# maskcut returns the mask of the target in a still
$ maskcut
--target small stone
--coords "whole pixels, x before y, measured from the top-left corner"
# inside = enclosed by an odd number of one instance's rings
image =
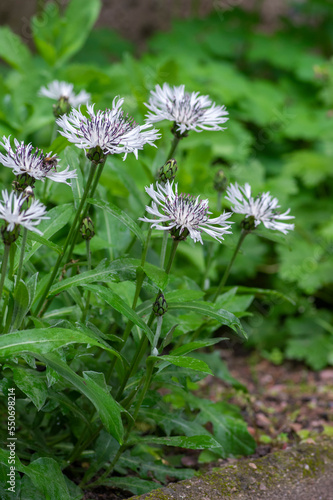
[[[257,466],[253,463],[250,463],[248,464],[250,468],[251,467],[253,469],[257,469]]]
[[[305,464],[304,467],[305,470],[310,470],[310,468],[308,464]]]
[[[263,483],[262,483],[261,482],[259,489],[263,491],[268,489],[267,488]]]

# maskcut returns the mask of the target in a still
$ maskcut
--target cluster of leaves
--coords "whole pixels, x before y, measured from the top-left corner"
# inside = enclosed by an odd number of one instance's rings
[[[164,139],[156,151],[149,147],[136,159],[108,158],[95,199],[91,200],[96,236],[91,240],[92,270],[87,270],[85,242],[76,245],[73,260],[62,273],[72,269],[72,275],[54,284],[47,298],[53,302],[42,318],[30,315],[24,330],[4,335],[0,340],[2,367],[1,391],[4,397],[15,384],[18,426],[16,452],[17,488],[16,497],[1,489],[2,498],[82,498],[82,490],[71,480],[78,475],[76,459],[90,463],[84,479],[87,483],[112,462],[124,437],[123,422],[131,419],[132,404],[146,368],[142,363],[133,372],[119,401],[115,394],[144,335],[151,341],[152,332],[143,319],[150,313],[153,296],[163,289],[169,308],[162,325],[163,355],[157,358],[153,386],[146,394],[128,448],[116,464],[116,475],[102,483],[140,494],[163,484],[167,478],[188,478],[195,470],[180,468],[181,453],[165,456],[165,446],[203,450],[216,458],[251,453],[255,446],[237,408],[224,402],[213,404],[192,394],[199,381],[212,371],[234,384],[222,363],[212,353],[188,354],[200,348],[208,349],[227,335],[244,336],[244,324],[251,341],[270,355],[278,348],[291,358],[304,359],[317,369],[332,361],[333,346],[328,297],[332,279],[332,214],[327,208],[331,195],[332,124],[329,111],[330,66],[326,66],[326,46],[313,51],[313,39],[288,27],[273,37],[256,32],[256,19],[235,10],[222,15],[218,12],[206,19],[176,22],[171,33],[155,35],[149,42],[149,50],[137,60],[132,46],[107,30],[91,30],[100,8],[99,0],[72,0],[63,14],[54,3],[48,3],[41,19],[32,19],[31,29],[37,51],[35,55],[7,28],[0,29],[0,57],[8,64],[0,66],[0,134],[42,146],[60,155],[64,163],[77,168],[79,175],[70,188],[61,184],[35,188],[49,208],[49,220],[40,224],[44,237],[29,236],[24,266],[30,277],[15,298],[20,303],[18,324],[40,299],[49,272],[66,236],[73,211],[82,196],[86,177],[84,152],[77,152],[62,136],[49,145],[54,122],[50,101],[36,97],[41,86],[55,79],[69,81],[91,93],[97,108],[106,109],[116,94],[125,97],[127,111],[142,123],[149,91],[158,83],[185,84],[187,89],[207,93],[219,104],[226,104],[230,114],[227,132],[193,134],[181,142],[177,154],[179,169],[177,177],[183,191],[210,197],[211,208],[219,210],[220,198],[214,188],[214,175],[222,168],[230,181],[250,181],[254,191],[270,190],[296,216],[297,227],[292,239],[259,232],[247,239],[232,271],[231,282],[241,286],[231,286],[214,305],[203,300],[208,289],[217,285],[237,242],[237,228],[222,246],[207,240],[203,246],[186,241],[179,246],[175,266],[169,278],[159,266],[161,235],[153,233],[146,264],[141,269],[139,257],[147,234],[135,221],[144,211],[146,200],[143,187],[154,180],[155,172],[165,161],[170,145],[168,124],[161,128]],[[135,281],[141,272],[144,277],[142,293],[135,312],[131,307],[135,291]],[[132,341],[118,354],[127,320],[133,322]],[[7,482],[8,451],[1,450],[0,478]],[[291,296],[295,304],[281,303],[281,295],[265,291],[276,287]],[[91,294],[90,321],[83,321],[87,292]],[[7,186],[12,180],[11,172],[3,167],[0,177]],[[13,283],[7,280],[4,286],[10,295]],[[110,375],[110,360],[119,359]],[[132,234],[138,239],[131,247]],[[212,423],[212,434],[205,426]]]

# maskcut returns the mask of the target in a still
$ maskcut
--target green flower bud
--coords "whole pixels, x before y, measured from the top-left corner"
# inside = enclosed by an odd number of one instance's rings
[[[86,155],[89,160],[96,165],[104,162],[105,160],[105,156],[106,156],[100,146],[95,146],[97,147],[91,148],[89,149]]]
[[[174,124],[172,128],[171,129],[172,134],[179,139],[181,139],[188,136],[188,131],[186,131],[183,133],[182,133],[178,130],[177,129],[177,124],[175,121]]]
[[[164,183],[165,183],[169,180],[170,182],[175,179],[177,170],[178,170],[177,161],[174,159],[170,159],[159,169],[158,174],[158,180]]]
[[[3,241],[5,245],[10,245],[15,242],[18,238],[20,233],[20,226],[16,224],[14,228],[11,232],[7,230],[8,224],[5,224],[1,229],[1,236]]]
[[[214,179],[214,185],[213,183],[214,188],[217,192],[221,193],[225,191],[227,187],[228,181],[227,177],[225,175],[223,170],[220,170],[216,172]]]
[[[91,240],[95,234],[93,221],[92,221],[90,217],[85,217],[82,222],[80,229],[80,232],[84,240]]]
[[[171,237],[175,240],[178,241],[185,241],[189,233],[188,229],[185,228],[181,233],[181,228],[177,228],[175,227],[170,230]]]
[[[21,174],[15,177],[17,178],[12,182],[12,186],[16,192],[20,193],[24,191],[28,188],[33,189],[35,184],[35,178],[25,173],[26,174]]]
[[[53,105],[53,113],[56,118],[57,118],[65,114],[69,113],[69,112],[71,108],[68,97],[64,96],[60,97],[57,103]]]
[[[241,226],[243,230],[249,232],[253,231],[256,227],[255,222],[255,217],[253,216],[248,216],[250,217],[246,217],[241,223]]]
[[[164,296],[162,292],[160,292],[156,300],[153,305],[153,311],[156,316],[162,316],[167,312],[168,306]]]

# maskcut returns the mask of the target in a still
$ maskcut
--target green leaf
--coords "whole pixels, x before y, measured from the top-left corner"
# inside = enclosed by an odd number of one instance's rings
[[[105,301],[115,309],[122,314],[134,324],[136,325],[144,331],[150,343],[153,344],[154,334],[141,317],[122,300],[121,297],[111,290],[107,288],[103,287],[99,287],[94,285],[82,285],[87,289],[92,291]]]
[[[43,240],[48,239],[68,223],[73,213],[73,209],[71,204],[65,204],[54,208],[48,211],[47,215],[50,219],[41,221],[41,222],[38,228],[43,234]],[[36,251],[40,248],[43,243],[39,241],[34,241],[30,250],[25,253],[24,261],[25,263],[29,261]],[[18,258],[15,266],[17,267],[18,263]]]
[[[71,188],[73,193],[74,203],[75,209],[77,210],[81,201],[84,190],[83,180],[83,176],[80,168],[79,167],[79,155],[76,150],[71,147],[66,147],[64,154],[65,163],[71,166],[71,170],[75,169],[76,171],[77,177],[71,179]]]
[[[58,463],[54,459],[46,457],[39,458],[26,466],[22,464],[17,456],[15,456],[15,468],[16,470],[25,474],[29,477],[36,488],[43,494],[45,499],[52,499],[71,500],[65,480]],[[10,453],[9,451],[0,449],[0,463],[1,463],[8,467]]]
[[[202,361],[197,359],[179,355],[180,356],[170,355],[163,355],[165,356],[152,357],[148,358],[156,359],[159,363],[159,361],[165,361],[168,363],[178,366],[195,370],[209,374],[213,374],[209,367],[206,363]],[[161,369],[168,364],[162,364],[165,365]]]
[[[11,369],[13,373],[13,377],[16,384],[31,400],[39,411],[42,408],[44,404],[48,394],[46,383],[44,377],[35,371],[13,366],[12,365]]]
[[[140,495],[151,491],[161,487],[158,483],[152,481],[140,479],[141,478],[128,476],[129,477],[114,477],[110,479],[105,479],[102,484],[105,486],[115,487],[123,490],[128,491],[136,495]]]
[[[198,349],[216,344],[223,340],[227,340],[227,338],[213,338],[215,339],[201,340],[187,343],[177,348],[173,349],[170,353],[174,356],[181,356],[188,353]]]
[[[30,231],[29,230],[27,237],[27,241],[30,242],[37,242],[50,248],[60,254],[61,252],[61,248],[56,244],[52,242],[40,235],[34,232]]]
[[[81,273],[74,276],[61,281],[53,285],[50,290],[48,296],[56,295],[63,291],[73,287],[81,286],[93,282],[99,282],[97,281],[105,282],[109,281],[112,276],[112,269],[107,268],[103,265],[99,265],[98,267],[92,270]]]
[[[146,262],[145,261],[144,267],[139,266],[139,268],[143,269],[144,272],[147,276],[152,281],[157,285],[160,290],[164,290],[168,283],[168,276],[165,272],[165,271],[153,265]]]
[[[107,211],[110,214],[116,218],[121,222],[131,231],[135,234],[143,245],[145,241],[145,237],[143,231],[129,215],[116,206],[109,202],[107,203],[100,200],[92,199],[88,199],[89,203],[102,209]]]
[[[22,71],[28,70],[29,66],[31,63],[31,56],[30,52],[28,48],[21,40],[17,35],[12,32],[10,28],[6,26],[2,26],[0,29],[0,57],[10,65],[15,68]]]
[[[7,334],[0,336],[0,358],[16,355],[22,352],[42,353],[46,353],[72,343],[81,343],[94,345],[110,352],[118,357],[121,356],[115,350],[103,344],[91,337],[79,331],[61,328],[50,328],[46,329],[38,329],[26,330]]]
[[[231,313],[223,309],[219,309],[216,305],[209,303],[203,302],[199,302],[177,303],[168,303],[168,309],[171,310],[180,309],[185,310],[189,310],[194,313],[198,313],[216,320],[222,325],[228,326],[240,336],[246,339],[247,337],[246,333],[237,317]]]
[[[72,370],[58,356],[53,353],[46,354],[35,354],[39,359],[44,362],[69,382],[92,402],[95,407],[106,430],[122,445],[123,439],[123,427],[121,419],[121,407],[113,398],[109,393],[104,390],[87,375],[84,379],[78,375]]]
[[[137,442],[141,443],[146,442],[153,444],[157,444],[171,446],[180,447],[190,449],[198,449],[215,448],[219,448],[220,444],[211,436],[207,435],[199,435],[195,436],[183,436],[161,437],[147,436],[149,437],[140,437]]]
[[[20,327],[21,323],[29,310],[30,302],[29,292],[26,284],[21,279],[14,291],[14,320],[11,329],[13,330]]]

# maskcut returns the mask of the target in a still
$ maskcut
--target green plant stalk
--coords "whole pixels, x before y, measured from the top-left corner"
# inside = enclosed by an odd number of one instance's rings
[[[166,231],[163,231],[163,235],[161,251],[160,260],[160,267],[163,268],[164,268],[165,262],[166,253],[168,240],[168,231],[164,230]]]
[[[117,393],[116,398],[119,401],[125,389],[128,380],[133,373],[134,373],[146,351],[148,344],[148,340],[146,336],[142,334],[141,340],[127,372]],[[180,241],[174,240],[170,253],[169,260],[165,270],[166,274],[169,274],[177,249],[179,242]],[[150,327],[153,322],[155,315],[153,311],[152,311],[148,320],[147,325]],[[155,300],[158,298],[159,293],[157,293]]]
[[[91,168],[86,186],[73,222],[64,244],[62,251],[59,255],[50,278],[45,288],[42,296],[38,303],[34,312],[34,315],[37,316],[40,312],[44,304],[44,302],[47,297],[49,291],[57,275],[58,271],[63,259],[66,252],[68,246],[72,239],[76,229],[77,224],[80,218],[81,211],[82,211],[89,193],[90,189],[95,173],[95,169]]]
[[[75,231],[68,254],[67,259],[68,263],[70,261],[77,239],[81,224],[83,220],[87,215],[89,207],[89,203],[87,201],[87,205],[83,211],[78,224]],[[91,188],[90,194],[89,198],[93,197],[99,182],[105,163],[105,159],[104,157],[104,161],[99,164],[98,169]],[[93,163],[91,163],[91,168],[93,168]]]
[[[97,486],[103,482],[113,470],[114,466],[118,461],[122,454],[127,448],[127,442],[131,431],[135,423],[143,401],[148,390],[150,386],[151,381],[154,367],[155,363],[155,360],[150,360],[148,359],[146,364],[147,370],[146,368],[145,381],[140,396],[136,404],[132,419],[129,423],[124,439],[124,443],[120,447],[115,457],[109,466],[98,480],[88,486],[93,487]],[[83,483],[80,484],[81,488],[84,483],[82,482]]]
[[[27,239],[28,228],[23,228],[22,237],[21,248],[19,261],[16,279],[16,289],[22,277],[23,268],[23,264],[25,252],[25,248]]]
[[[4,247],[4,252],[1,269],[0,286],[0,300],[2,296],[3,287],[6,275],[8,261],[10,249],[10,245],[5,244]]]
[[[220,282],[216,293],[214,297],[213,302],[215,302],[220,294],[222,289],[225,285],[231,270],[233,264],[239,251],[242,244],[247,234],[249,234],[249,231],[244,231],[246,230],[242,229],[238,242],[232,257],[228,265]]]
[[[180,140],[181,139],[175,136],[174,136],[169,153],[164,163],[164,164],[170,159],[171,159],[175,152],[178,146]],[[128,246],[125,251],[125,254],[129,253],[133,246],[136,240],[136,236],[134,235],[131,240]],[[161,261],[162,259],[162,254],[161,256]]]
[[[85,307],[82,316],[82,322],[84,323],[86,320],[89,308],[90,302],[91,292],[89,289],[87,292]],[[90,243],[90,239],[86,240],[86,249],[88,266],[88,271],[92,270],[91,269],[91,254]]]
[[[76,459],[87,444],[91,443],[91,436],[83,444],[82,442],[88,432],[85,431],[78,440],[69,459],[69,463]],[[143,270],[137,278],[135,294],[133,300],[132,309],[135,310],[145,276]],[[145,263],[147,253],[152,230],[153,229],[149,228],[147,235],[146,241],[142,252],[141,261],[141,266],[143,267]],[[123,342],[118,351],[119,353],[123,349],[130,334],[131,330],[133,326],[133,322],[128,321],[124,333],[123,338]],[[109,383],[112,373],[117,363],[118,359],[116,356],[114,356],[106,375],[106,380],[107,384]],[[95,411],[92,412],[91,419],[94,417]],[[95,434],[98,435],[99,431]]]

